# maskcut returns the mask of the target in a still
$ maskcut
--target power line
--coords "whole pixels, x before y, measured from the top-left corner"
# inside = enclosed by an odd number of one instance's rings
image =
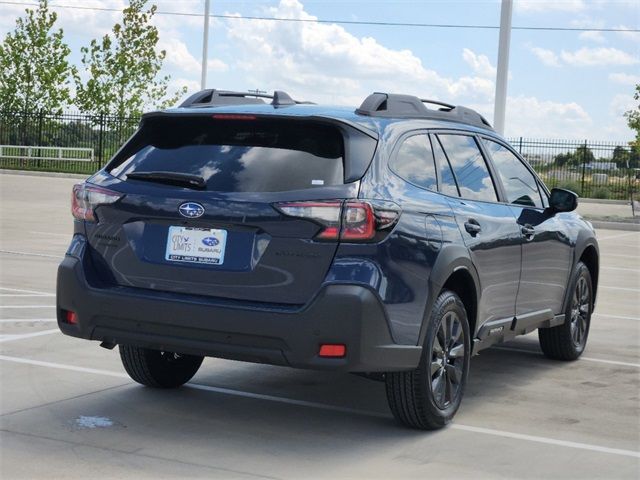
[[[366,21],[321,19],[310,19],[288,18],[218,14],[211,14],[210,17],[215,18],[233,20],[256,20],[280,22],[353,25],[431,28],[446,28],[498,30],[499,26],[495,25],[451,24],[418,23],[396,22]],[[640,29],[602,28],[556,27],[512,26],[512,30],[547,31],[594,32],[611,32],[640,33]],[[48,7],[55,8],[115,12],[121,12],[122,9],[102,7],[92,7],[73,5],[50,5]],[[155,13],[159,15],[167,15],[193,17],[203,17],[203,13],[174,12],[157,10]],[[27,6],[38,6],[38,4],[7,1],[0,1],[0,4]]]

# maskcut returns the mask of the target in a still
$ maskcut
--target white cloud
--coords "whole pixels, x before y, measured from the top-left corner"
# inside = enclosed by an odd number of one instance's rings
[[[177,38],[169,38],[166,40],[161,37],[158,44],[158,50],[166,50],[165,64],[167,67],[178,70],[184,74],[197,74],[200,70],[201,64],[189,51],[185,43]]]
[[[515,3],[515,11],[522,12],[543,13],[556,11],[577,13],[583,11],[588,7],[584,0],[517,0]]]
[[[486,55],[480,55],[467,48],[463,48],[463,59],[473,70],[478,76],[486,78],[495,78],[496,74],[496,67],[493,66]]]
[[[551,50],[546,49],[538,47],[530,47],[530,50],[544,65],[556,67],[560,66],[560,62],[557,54]]]
[[[630,85],[632,86],[640,83],[640,75],[634,75],[623,73],[610,73],[608,77],[610,81],[620,84],[625,85]]]
[[[620,31],[622,32],[616,32],[619,37],[635,42],[640,42],[640,32]],[[623,25],[618,25],[615,29],[624,30],[631,30],[639,28],[637,27],[630,27]]]
[[[564,103],[542,100],[535,97],[522,95],[508,98],[506,116],[507,136],[520,136],[550,138],[589,138],[589,130],[592,126],[592,119],[582,106],[574,102]]]
[[[300,22],[283,23],[264,21],[228,20],[228,35],[237,59],[235,66],[246,73],[245,79],[252,88],[272,89],[287,84],[299,98],[336,102],[349,102],[357,96],[359,102],[366,94],[376,90],[411,93],[426,97],[432,97],[452,100],[459,97],[487,99],[493,97],[493,82],[489,77],[493,69],[487,57],[468,50],[463,51],[463,59],[472,67],[472,75],[455,78],[447,78],[426,67],[410,49],[389,49],[371,37],[357,37],[338,25]],[[303,5],[297,0],[281,0],[277,6],[265,9],[266,15],[284,18],[316,19],[305,11]],[[347,91],[351,98],[345,97]]]
[[[558,53],[551,50],[538,47],[528,46],[529,49],[544,65],[556,67],[563,65],[575,67],[595,67],[617,65],[622,66],[626,66],[640,63],[639,57],[618,49],[610,47],[584,47],[574,51],[563,50]]]
[[[585,41],[589,41],[597,43],[602,43],[606,42],[606,40],[602,33],[598,31],[586,31],[580,33],[579,36],[580,39]]]
[[[635,56],[621,50],[614,48],[601,47],[593,48],[584,47],[573,52],[563,50],[560,54],[561,59],[567,64],[573,66],[594,66],[617,65],[632,65],[640,62],[640,60],[637,55]]]
[[[208,72],[225,72],[229,70],[229,66],[223,61],[221,59],[215,58],[209,58],[207,62]]]

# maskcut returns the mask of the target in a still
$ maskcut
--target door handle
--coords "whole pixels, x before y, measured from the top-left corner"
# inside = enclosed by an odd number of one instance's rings
[[[535,234],[535,230],[533,226],[527,224],[522,226],[521,227],[521,232],[525,237],[528,240],[532,240]]]
[[[481,227],[477,220],[473,219],[469,219],[464,225],[466,230],[471,236],[475,237],[481,231]]]

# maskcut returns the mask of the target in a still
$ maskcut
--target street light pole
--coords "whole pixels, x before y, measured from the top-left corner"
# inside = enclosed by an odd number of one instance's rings
[[[496,83],[494,111],[494,128],[499,134],[504,134],[505,124],[505,117],[507,90],[509,57],[513,0],[502,0],[499,37],[498,57]]]
[[[209,24],[210,0],[205,0],[204,26],[203,37],[202,61],[201,74],[201,89],[206,89],[207,71],[208,44]]]

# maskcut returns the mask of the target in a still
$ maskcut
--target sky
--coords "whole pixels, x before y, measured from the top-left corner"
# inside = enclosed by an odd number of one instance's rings
[[[411,94],[475,108],[492,122],[498,43],[498,29],[449,28],[286,22],[232,18],[212,18],[210,22],[207,87],[231,90],[285,90],[296,99],[320,103],[358,106],[369,93],[376,91]],[[640,32],[588,32],[533,30],[512,30],[505,135],[511,137],[629,141],[634,137],[622,114],[638,104],[633,99],[634,85],[640,82]],[[211,0],[211,14],[239,17],[252,16],[304,19],[498,26],[500,22],[500,0],[468,1],[392,0],[315,0],[233,1]],[[640,0],[514,0],[513,26],[640,29]],[[162,73],[171,75],[171,89],[186,86],[190,94],[200,89],[203,16],[183,16],[158,13],[152,22],[159,28],[159,47],[167,53]],[[120,18],[120,13],[97,10],[101,8],[122,8],[127,0],[50,0],[50,4],[58,14],[58,22],[72,51],[71,61],[80,66],[80,48],[107,33]],[[204,13],[204,0],[155,0],[159,12]],[[14,28],[16,18],[24,13],[25,6],[0,3],[0,38]],[[82,6],[90,9],[59,8],[55,6]],[[18,3],[31,4],[34,0],[14,0]]]

